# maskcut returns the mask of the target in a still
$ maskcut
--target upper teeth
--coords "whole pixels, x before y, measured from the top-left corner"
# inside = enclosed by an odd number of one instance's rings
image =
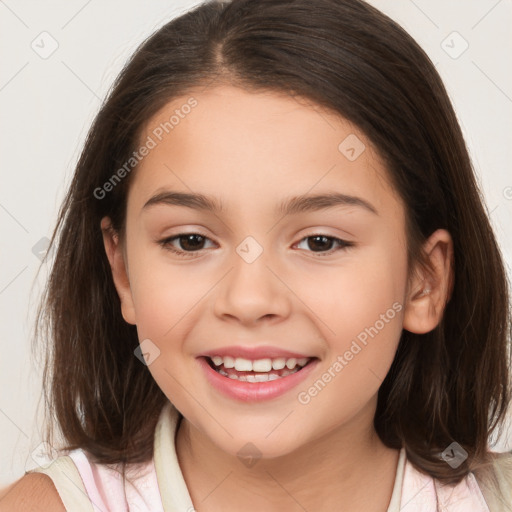
[[[297,364],[302,367],[306,365],[310,358],[302,358],[298,359],[294,358],[275,358],[273,359],[269,358],[254,360],[254,361],[242,358],[235,358],[228,356],[212,356],[211,359],[216,366],[224,365],[225,368],[234,368],[239,371],[270,372],[272,369],[277,370],[283,369],[285,366],[289,369],[293,369]]]

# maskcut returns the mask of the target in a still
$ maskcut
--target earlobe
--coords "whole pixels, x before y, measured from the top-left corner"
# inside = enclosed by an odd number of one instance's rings
[[[433,233],[425,243],[423,248],[431,267],[431,272],[415,270],[407,292],[403,324],[403,328],[413,333],[422,334],[432,331],[440,323],[447,303],[451,295],[453,286],[453,241],[448,231],[440,229]]]
[[[122,242],[120,242],[118,233],[112,227],[110,217],[104,217],[101,221],[101,227],[105,251],[111,268],[114,284],[121,303],[121,309],[124,320],[132,325],[136,325],[134,305],[130,286],[127,266],[123,252]]]

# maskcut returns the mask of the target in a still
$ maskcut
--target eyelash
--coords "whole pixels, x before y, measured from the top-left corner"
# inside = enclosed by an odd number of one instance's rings
[[[162,246],[166,250],[175,254],[179,257],[186,258],[194,257],[193,254],[198,253],[205,249],[200,249],[196,251],[184,251],[178,250],[171,246],[171,242],[184,236],[197,235],[207,240],[211,240],[207,237],[198,233],[191,232],[189,233],[183,233],[158,241],[158,244]],[[338,250],[343,250],[345,251],[356,245],[355,243],[319,233],[315,233],[302,238],[298,243],[300,243],[310,238],[323,237],[340,245],[338,249],[332,249],[322,252],[306,251],[316,253],[321,257],[327,256],[332,254]]]

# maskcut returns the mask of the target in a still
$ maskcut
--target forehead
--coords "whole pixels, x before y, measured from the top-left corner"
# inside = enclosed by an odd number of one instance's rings
[[[367,198],[378,210],[396,206],[400,201],[390,183],[386,168],[365,134],[341,116],[302,98],[296,98],[274,91],[252,92],[226,85],[207,90],[192,90],[187,94],[171,101],[146,123],[141,133],[140,144],[152,147],[138,164],[130,191],[129,202],[139,210],[156,191],[171,190],[199,193],[218,198],[227,212],[252,205],[261,209],[264,203],[273,208],[286,196],[325,192],[336,192]]]

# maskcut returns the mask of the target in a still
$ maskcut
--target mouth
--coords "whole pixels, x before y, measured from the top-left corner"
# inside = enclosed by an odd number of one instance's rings
[[[279,398],[294,389],[311,376],[320,363],[320,359],[316,357],[307,357],[302,354],[288,353],[284,355],[282,350],[268,350],[266,354],[260,349],[257,357],[254,351],[250,354],[240,354],[244,350],[234,348],[238,356],[245,355],[251,359],[230,355],[225,348],[222,355],[218,352],[212,355],[204,354],[197,357],[199,365],[210,386],[215,390],[228,398],[242,403],[266,401]]]
[[[259,383],[283,379],[290,375],[300,372],[318,358],[314,357],[294,358],[265,358],[253,360],[242,358],[236,358],[229,356],[202,356],[210,367],[216,372],[225,378],[243,382],[254,383]]]

